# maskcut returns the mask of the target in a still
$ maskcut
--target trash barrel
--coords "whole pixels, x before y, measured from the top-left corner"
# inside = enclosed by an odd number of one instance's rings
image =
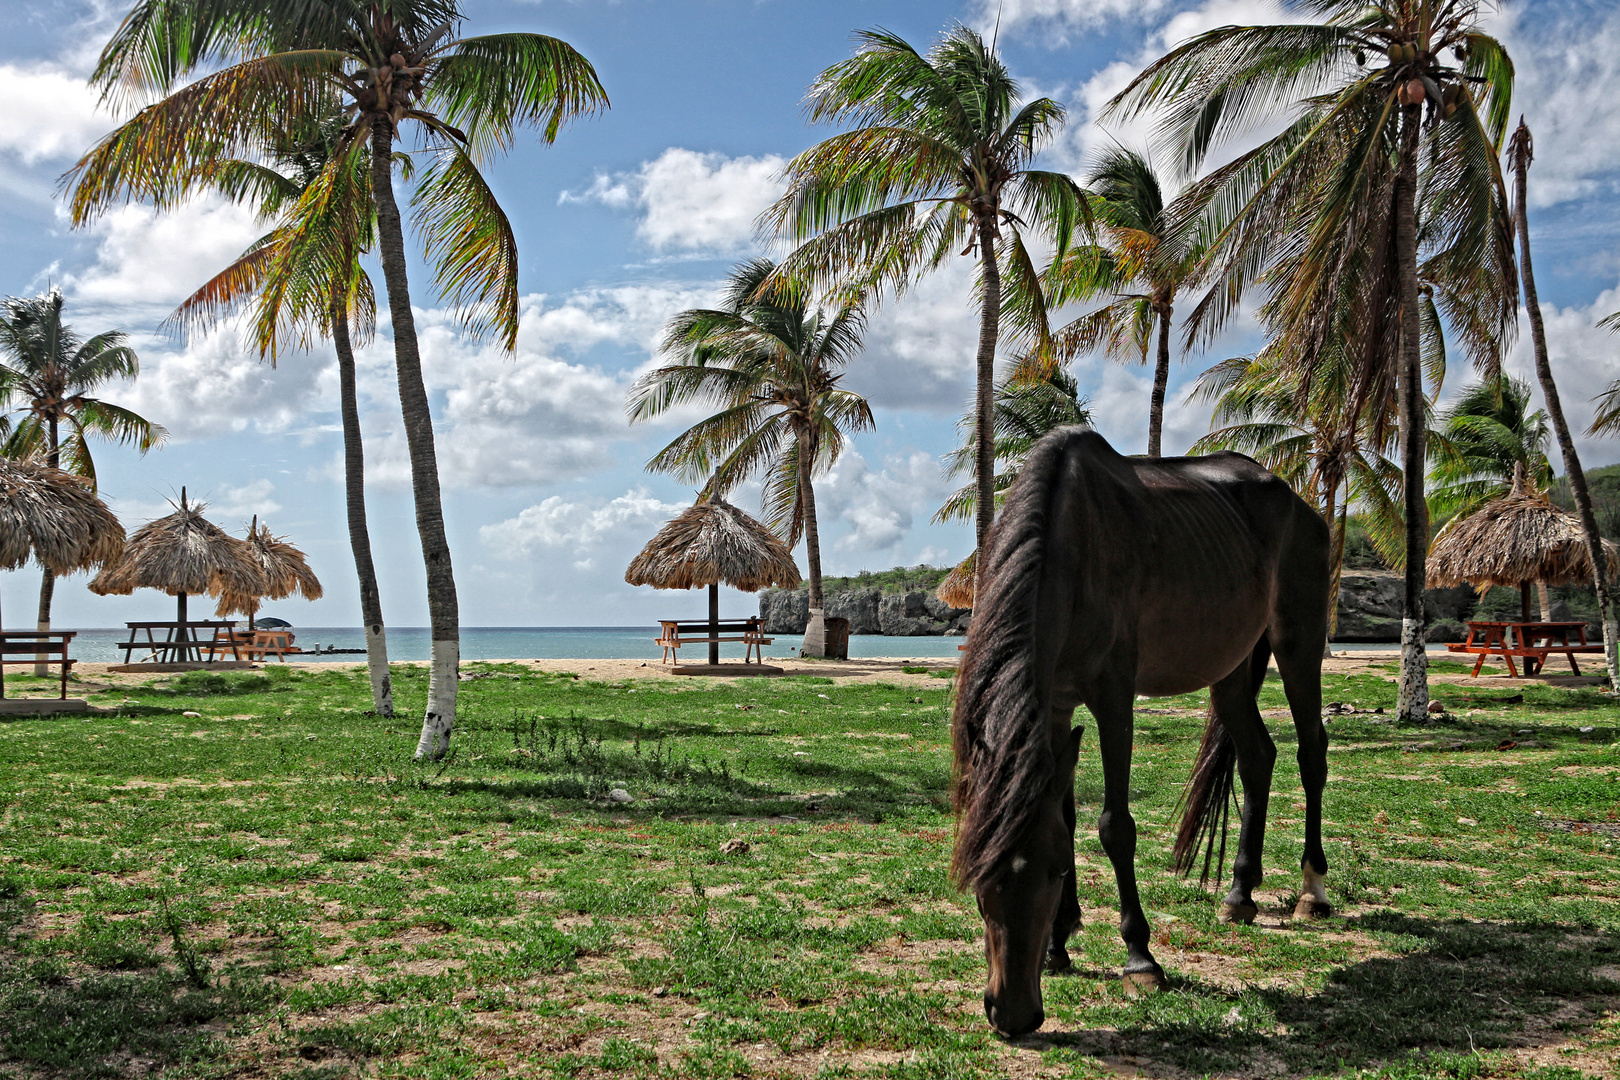
[[[850,629],[850,620],[842,617],[827,616],[825,620],[825,657],[847,660],[848,656]]]

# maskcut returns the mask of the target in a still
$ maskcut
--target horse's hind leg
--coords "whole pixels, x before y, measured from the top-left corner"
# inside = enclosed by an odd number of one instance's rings
[[[1128,992],[1135,993],[1163,988],[1168,980],[1149,950],[1149,925],[1141,905],[1135,878],[1136,826],[1129,809],[1129,787],[1134,721],[1133,717],[1135,657],[1131,656],[1128,663],[1109,662],[1108,669],[1132,673],[1125,679],[1114,678],[1087,694],[1086,702],[1097,721],[1099,752],[1104,778],[1104,798],[1099,824],[1099,839],[1114,869],[1120,902],[1120,932],[1128,953],[1123,979]]]
[[[1228,922],[1252,923],[1259,911],[1251,892],[1262,880],[1262,857],[1269,799],[1276,749],[1257,707],[1253,664],[1264,660],[1264,653],[1258,653],[1255,661],[1247,660],[1211,688],[1211,704],[1236,749],[1236,764],[1243,791],[1238,849],[1234,865],[1232,885],[1221,906],[1221,919]]]
[[[1275,654],[1297,735],[1297,758],[1306,805],[1301,895],[1294,912],[1295,918],[1319,918],[1333,913],[1324,888],[1328,866],[1322,843],[1322,808],[1327,769],[1327,736],[1321,713],[1321,638],[1314,642],[1299,642],[1296,647],[1276,648]]]

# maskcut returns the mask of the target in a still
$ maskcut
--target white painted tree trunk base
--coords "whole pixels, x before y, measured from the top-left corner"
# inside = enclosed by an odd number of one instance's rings
[[[1427,660],[1422,619],[1403,618],[1402,623],[1402,653],[1397,712],[1399,722],[1418,724],[1426,723],[1428,719],[1429,693],[1427,682]]]
[[[1620,624],[1612,620],[1603,622],[1606,667],[1610,683],[1609,692],[1620,694]]]
[[[45,661],[36,661],[33,673],[35,677],[45,678],[51,675],[51,665]],[[50,620],[39,620],[36,625],[36,629],[42,632],[48,632],[51,628]]]
[[[421,736],[416,753],[416,759],[438,760],[448,752],[454,725],[459,673],[459,642],[455,640],[434,640],[431,647],[430,674],[427,706]]]
[[[386,629],[380,624],[366,626],[365,635],[368,669],[372,690],[375,713],[380,716],[391,717],[395,716],[386,642]]]

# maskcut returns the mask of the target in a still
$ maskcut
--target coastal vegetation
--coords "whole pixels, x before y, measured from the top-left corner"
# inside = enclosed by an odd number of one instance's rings
[[[1436,683],[1441,720],[1418,728],[1396,723],[1393,663],[1326,676],[1332,746],[1326,841],[1338,920],[1289,924],[1301,828],[1296,781],[1279,768],[1258,926],[1217,924],[1213,895],[1171,872],[1172,815],[1204,721],[1205,696],[1165,699],[1139,711],[1133,801],[1140,830],[1140,880],[1172,991],[1136,1001],[1119,991],[1112,877],[1092,831],[1081,830],[1076,970],[1046,982],[1057,1033],[1007,1044],[984,1029],[978,914],[943,876],[950,842],[949,673],[894,674],[877,683],[812,676],[715,682],[607,677],[582,663],[570,673],[519,664],[467,664],[455,753],[435,764],[400,755],[405,722],[369,715],[370,683],[363,667],[181,675],[76,684],[106,716],[7,719],[0,760],[8,841],[0,877],[0,1051],[19,1075],[320,1076],[781,1077],[838,1074],[877,1078],[1099,1077],[1126,1065],[1153,1075],[1361,1076],[1565,1080],[1606,1074],[1620,1045],[1614,1011],[1620,938],[1614,859],[1620,708],[1591,690]],[[426,705],[427,669],[397,664],[392,677],[403,716]],[[1096,818],[1101,776],[1088,738],[1076,786],[1081,821]],[[1260,692],[1265,711],[1284,703],[1275,679]]]

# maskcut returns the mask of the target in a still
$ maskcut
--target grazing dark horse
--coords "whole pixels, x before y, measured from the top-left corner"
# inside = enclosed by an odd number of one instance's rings
[[[974,889],[985,924],[989,979],[983,1002],[992,1027],[1006,1035],[1024,1034],[1043,1024],[1040,970],[1067,968],[1066,941],[1081,921],[1075,886],[1073,775],[1082,728],[1070,729],[1074,709],[1084,703],[1095,718],[1105,788],[1098,836],[1114,868],[1119,893],[1127,991],[1163,987],[1166,975],[1149,950],[1149,930],[1135,882],[1136,827],[1128,806],[1134,699],[1212,688],[1210,718],[1184,801],[1187,810],[1175,850],[1179,867],[1189,869],[1204,846],[1206,876],[1216,834],[1224,832],[1234,766],[1244,789],[1238,850],[1222,917],[1247,923],[1258,913],[1250,892],[1259,883],[1267,803],[1276,750],[1255,702],[1271,656],[1275,656],[1297,730],[1299,766],[1306,800],[1303,888],[1296,916],[1328,914],[1320,833],[1327,739],[1321,719],[1320,669],[1327,629],[1329,534],[1323,519],[1282,481],[1242,454],[1222,453],[1200,458],[1134,459],[1120,455],[1097,433],[1066,427],[1044,438],[1031,452],[981,553],[975,613],[963,658],[953,723],[958,831],[951,872],[962,887]]]

